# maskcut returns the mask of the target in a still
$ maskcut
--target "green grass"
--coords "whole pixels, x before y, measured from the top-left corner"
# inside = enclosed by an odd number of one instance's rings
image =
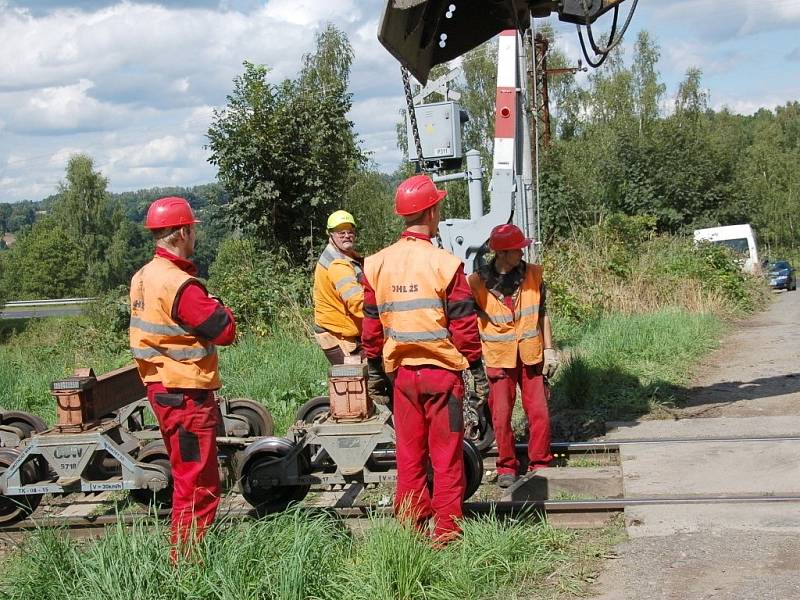
[[[49,393],[50,383],[54,380],[71,375],[76,367],[91,367],[99,374],[127,364],[131,359],[107,343],[113,333],[98,330],[86,318],[61,317],[25,321],[24,326],[18,323],[14,329],[4,329],[0,338],[4,343],[0,344],[0,407],[11,410],[25,410],[38,414],[51,423],[55,416],[55,403]]]
[[[260,401],[268,407],[275,420],[277,432],[282,433],[294,422],[297,408],[313,396],[328,395],[326,382],[328,363],[319,347],[312,340],[291,338],[286,335],[277,335],[269,338],[246,337],[230,348],[222,349],[220,357],[220,370],[223,381],[222,394],[229,398],[247,397]]]
[[[717,345],[726,327],[721,320],[711,315],[690,313],[677,309],[667,309],[648,314],[608,316],[583,327],[577,334],[573,331],[574,346],[568,349],[569,359],[558,374],[553,387],[552,405],[554,412],[574,411],[605,420],[631,419],[673,406],[680,395],[681,386],[687,384],[698,360]]]
[[[571,359],[563,365],[554,382],[551,405],[554,416],[566,414],[596,421],[632,419],[674,405],[698,358],[715,346],[724,330],[724,324],[714,316],[693,314],[675,309],[666,309],[655,313],[639,315],[611,315],[579,327],[557,330],[556,339],[568,339],[572,345],[567,350]],[[59,318],[30,322],[25,329],[17,324],[17,333],[4,333],[5,343],[0,344],[0,408],[29,410],[52,422],[55,410],[49,387],[53,380],[69,375],[77,367],[92,366],[97,374],[130,363],[124,331],[113,335],[94,327],[87,318]],[[327,362],[316,344],[308,338],[280,334],[265,338],[247,335],[232,347],[220,348],[220,369],[223,382],[222,394],[230,398],[249,397],[265,404],[274,415],[277,432],[283,433],[293,421],[297,407],[310,398],[325,393]],[[555,438],[574,439],[575,435],[559,435]]]
[[[85,317],[66,317],[10,323],[0,333],[0,407],[9,410],[25,410],[38,414],[51,423],[55,417],[55,403],[49,392],[51,381],[71,375],[76,367],[91,367],[99,374],[132,362],[127,349],[127,332],[100,331]],[[220,349],[220,370],[223,381],[222,394],[229,398],[249,397],[264,403],[274,415],[277,432],[284,432],[293,421],[297,407],[311,397],[324,394],[326,386],[327,360],[312,340],[292,338],[286,335],[276,335],[268,338],[244,337],[234,346]]]
[[[222,523],[215,526],[197,550],[194,561],[174,568],[169,565],[166,527],[138,523],[131,527],[113,527],[98,541],[75,541],[59,530],[40,530],[25,541],[24,546],[4,562],[0,580],[0,596],[10,600],[78,598],[85,600],[180,600],[187,599],[249,600],[264,599],[297,600],[305,598],[371,600],[469,600],[548,597],[563,589],[579,588],[583,562],[608,548],[608,540],[596,535],[590,545],[579,534],[528,521],[513,523],[489,516],[464,522],[464,538],[437,552],[417,534],[388,519],[374,519],[363,533],[353,534],[331,516],[290,511],[258,522]]]

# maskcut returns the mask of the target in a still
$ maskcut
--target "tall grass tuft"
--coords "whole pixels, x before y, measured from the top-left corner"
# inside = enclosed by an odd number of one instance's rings
[[[538,597],[560,579],[565,566],[584,557],[574,533],[553,529],[542,523],[505,521],[493,516],[464,521],[464,537],[437,552],[421,535],[404,528],[392,519],[375,519],[367,530],[357,535],[350,534],[341,522],[326,514],[291,511],[256,522],[224,522],[216,524],[196,550],[193,559],[172,567],[169,562],[166,525],[143,521],[128,527],[110,527],[103,538],[95,541],[79,541],[69,538],[63,530],[40,530],[34,533],[17,552],[7,559],[0,576],[0,596],[9,600],[80,598],[84,600],[200,600],[287,600],[351,598],[355,600],[450,600],[508,598],[517,593],[525,597]]]
[[[739,316],[764,305],[770,295],[765,280],[743,273],[730,251],[726,248],[707,244],[696,246],[690,238],[658,235],[654,232],[655,221],[647,217],[627,217],[623,215],[611,215],[601,224],[581,231],[580,236],[560,241],[549,247],[545,257],[545,279],[548,283],[549,295],[548,305],[552,315],[576,323],[588,321],[607,314],[622,313],[628,314],[645,313],[676,307],[695,313],[711,313],[723,318]]]
[[[555,412],[581,410],[600,420],[630,419],[644,415],[660,407],[674,405],[679,387],[687,382],[698,358],[716,346],[725,326],[718,318],[709,314],[693,314],[679,309],[665,309],[651,314],[627,315],[611,315],[583,328],[583,335],[573,334],[577,340],[553,387],[552,405]]]

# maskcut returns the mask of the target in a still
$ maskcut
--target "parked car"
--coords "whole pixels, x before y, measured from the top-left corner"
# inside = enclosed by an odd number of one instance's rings
[[[796,279],[795,270],[788,261],[775,261],[769,263],[766,270],[770,285],[774,289],[784,289],[788,291],[792,291],[796,290]]]

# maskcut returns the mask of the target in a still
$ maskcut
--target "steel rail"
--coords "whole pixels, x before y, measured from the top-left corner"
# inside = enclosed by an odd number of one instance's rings
[[[548,500],[537,500],[464,502],[464,511],[467,516],[494,514],[501,515],[515,514],[519,516],[527,514],[537,515],[571,514],[622,513],[626,508],[646,506],[692,505],[715,504],[775,504],[800,503],[800,495],[755,495],[713,495],[616,498],[562,501]],[[8,527],[0,528],[0,541],[5,534],[30,532],[42,529],[66,527],[71,530],[96,529],[112,525],[126,525],[169,518],[169,511],[160,511],[155,514],[151,512],[101,515],[96,517],[73,516],[62,518],[55,516],[34,520],[28,519]],[[303,510],[310,512],[325,512],[347,519],[392,515],[392,508],[370,505],[339,508],[335,507],[304,507]],[[221,509],[217,520],[256,518],[255,509],[244,508]]]
[[[688,443],[772,442],[781,441],[800,442],[800,436],[767,436],[763,437],[744,437],[740,438],[732,437],[684,438],[668,438],[658,439],[648,438],[617,440],[577,442],[551,442],[551,450],[558,454],[581,454],[599,452],[605,452],[610,453],[619,452],[621,446],[649,444]],[[391,461],[395,459],[395,450],[391,448],[377,448],[372,454],[373,458],[380,461]],[[493,444],[491,448],[482,453],[484,458],[497,456],[497,447]],[[516,443],[515,448],[516,452],[522,454],[527,453],[528,443]]]
[[[605,440],[581,442],[554,442],[550,445],[553,450],[573,452],[610,451],[618,451],[621,446],[681,443],[720,443],[751,442],[755,443],[788,441],[789,442],[800,442],[800,436],[769,436],[737,437],[723,436],[719,437],[689,438],[685,437],[665,438],[639,438],[612,440]],[[528,444],[519,443],[515,445],[517,451],[527,451]]]

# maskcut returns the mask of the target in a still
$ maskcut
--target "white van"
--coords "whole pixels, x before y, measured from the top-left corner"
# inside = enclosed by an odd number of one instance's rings
[[[733,250],[740,258],[743,270],[755,274],[760,272],[760,265],[755,234],[750,224],[742,224],[694,230],[694,242],[706,241],[717,244],[723,244]]]

